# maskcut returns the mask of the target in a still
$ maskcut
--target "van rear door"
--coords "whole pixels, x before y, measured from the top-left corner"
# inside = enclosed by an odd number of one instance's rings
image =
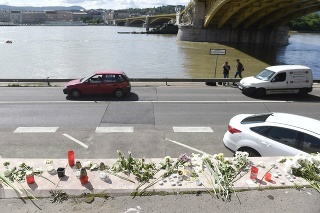
[[[288,71],[288,88],[298,88],[296,89],[303,88],[308,88],[312,87],[313,80],[312,79],[311,70],[291,70],[293,71]]]

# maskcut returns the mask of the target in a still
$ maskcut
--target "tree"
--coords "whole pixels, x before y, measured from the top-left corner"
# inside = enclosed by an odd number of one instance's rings
[[[320,16],[318,13],[314,13],[296,19],[290,22],[288,25],[289,26],[291,30],[302,31],[320,31]]]

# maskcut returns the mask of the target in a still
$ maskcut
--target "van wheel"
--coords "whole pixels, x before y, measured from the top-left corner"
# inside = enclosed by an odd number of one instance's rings
[[[124,93],[122,89],[116,89],[114,92],[114,96],[118,98],[120,98],[124,96]]]
[[[305,97],[309,94],[308,93],[307,89],[303,88],[301,89],[299,89],[298,95],[301,97]]]
[[[81,93],[78,89],[75,89],[71,90],[70,94],[73,98],[77,98],[81,97]]]
[[[245,147],[243,148],[241,148],[237,151],[247,152],[249,155],[249,157],[261,157],[261,155],[255,150],[251,148]]]
[[[260,88],[255,91],[255,96],[260,98],[265,96],[266,94],[266,90],[264,88]]]

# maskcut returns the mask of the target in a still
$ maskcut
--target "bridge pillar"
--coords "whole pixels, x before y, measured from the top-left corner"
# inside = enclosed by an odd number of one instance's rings
[[[146,16],[145,23],[143,25],[144,29],[145,27],[147,32],[148,30],[149,32],[150,22],[149,16]]]
[[[289,29],[284,26],[274,30],[270,29],[244,29],[240,27],[235,29],[231,28],[231,26],[226,26],[223,28],[210,27],[206,28],[203,27],[204,23],[204,19],[206,14],[206,9],[205,2],[194,1],[194,7],[190,9],[182,18],[182,23],[179,24],[179,29],[177,37],[178,40],[186,41],[201,42],[231,43],[246,43],[269,44],[288,44],[289,40],[289,35],[288,37]]]
[[[126,18],[125,26],[128,27],[130,26],[130,22],[128,18]]]

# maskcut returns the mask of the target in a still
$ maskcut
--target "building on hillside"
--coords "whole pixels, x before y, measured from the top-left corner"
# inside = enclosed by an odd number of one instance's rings
[[[21,11],[22,18],[21,23],[24,24],[40,24],[45,22],[46,20],[46,13],[44,12],[37,12],[39,11],[33,12],[27,11],[23,11],[22,13]]]
[[[69,11],[45,11],[46,15],[46,21],[73,21],[73,13]]]
[[[78,21],[82,18],[84,18],[88,17],[88,16],[87,12],[73,12],[73,21]]]
[[[10,12],[8,11],[0,11],[0,22],[10,22]]]
[[[22,16],[21,11],[11,11],[10,14],[10,22],[18,24],[22,23]]]
[[[129,17],[129,13],[128,12],[118,11],[114,11],[114,19],[121,19],[128,18]]]

